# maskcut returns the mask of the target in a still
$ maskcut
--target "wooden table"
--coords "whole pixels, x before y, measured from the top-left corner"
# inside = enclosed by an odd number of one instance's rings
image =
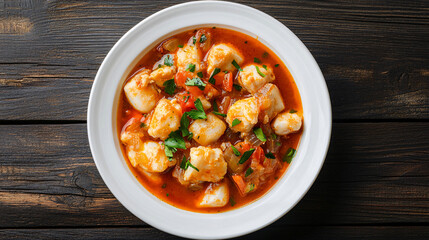
[[[329,87],[333,110],[333,129],[330,150],[323,168],[316,182],[301,202],[283,218],[266,228],[243,238],[248,239],[266,238],[275,236],[294,239],[429,239],[429,1],[373,1],[367,0],[346,2],[265,0],[261,1],[240,1],[267,13],[284,23],[305,43],[319,64]],[[93,162],[88,144],[86,128],[86,108],[92,81],[103,59],[115,42],[133,26],[151,14],[182,1],[70,1],[2,0],[0,6],[0,237],[5,239],[24,238],[90,238],[105,239],[176,238],[151,227],[136,218],[115,199],[103,182]]]

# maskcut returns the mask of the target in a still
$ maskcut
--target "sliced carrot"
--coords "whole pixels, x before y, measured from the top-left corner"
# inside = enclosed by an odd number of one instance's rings
[[[241,196],[245,196],[246,194],[245,190],[246,188],[246,184],[242,176],[238,175],[232,175],[231,177],[237,188],[238,189]]]

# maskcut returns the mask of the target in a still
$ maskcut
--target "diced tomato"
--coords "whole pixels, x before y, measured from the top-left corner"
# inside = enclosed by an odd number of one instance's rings
[[[233,80],[232,73],[230,72],[227,74],[225,74],[222,84],[222,88],[226,91],[231,92],[232,90],[233,84]]]
[[[239,142],[241,143],[237,143],[235,146],[240,153],[242,154],[247,151],[251,148],[251,145],[249,143],[245,142]]]
[[[256,162],[260,163],[264,158],[264,153],[262,148],[261,147],[257,147],[255,151],[254,152],[251,157],[253,162],[253,160]]]
[[[220,86],[220,88],[223,84],[223,82],[225,75],[225,73],[224,72],[220,72],[213,77],[215,79],[215,83],[214,85],[216,86]]]
[[[185,88],[186,87],[185,83],[188,77],[189,78],[193,78],[194,76],[194,74],[188,71],[178,71],[175,76],[175,83],[177,86]]]
[[[232,175],[231,177],[237,188],[238,189],[241,196],[245,196],[246,194],[245,189],[246,191],[246,184],[242,176],[240,175]]]
[[[187,91],[184,91],[179,93],[175,96],[181,106],[182,112],[182,113],[187,112],[193,109],[195,109],[195,105],[194,104],[195,98],[191,93]]]

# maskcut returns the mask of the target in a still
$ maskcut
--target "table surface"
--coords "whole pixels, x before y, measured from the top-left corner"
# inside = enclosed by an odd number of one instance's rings
[[[429,1],[292,1],[266,0],[262,1],[240,1],[271,15],[288,27],[304,42],[316,59],[326,79],[333,107],[333,129],[330,149],[321,173],[309,192],[297,206],[286,215],[266,228],[242,238],[253,239],[280,236],[301,239],[405,239],[429,239]],[[151,227],[128,212],[114,197],[102,181],[91,156],[86,131],[86,113],[89,94],[93,79],[104,57],[117,40],[133,26],[151,14],[182,1],[66,1],[0,0],[0,135],[0,237],[5,239],[24,238],[75,238],[104,239],[177,238]]]

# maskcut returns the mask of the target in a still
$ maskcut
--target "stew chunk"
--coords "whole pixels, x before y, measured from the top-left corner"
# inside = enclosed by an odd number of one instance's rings
[[[276,85],[270,83],[268,84],[267,84],[259,90],[257,94],[254,94],[258,97],[260,104],[260,108],[261,112],[259,116],[260,120],[265,124],[266,124],[270,121],[279,113],[284,110],[285,107],[283,101],[282,97],[278,88]]]
[[[211,113],[207,115],[207,119],[200,119],[196,120],[191,124],[189,129],[193,134],[193,139],[197,142],[202,145],[207,145],[212,143],[218,140],[223,134],[226,129],[226,124],[214,114]]]
[[[201,55],[197,48],[193,45],[186,45],[185,47],[181,48],[177,51],[177,64],[179,71],[185,71],[188,66],[188,64],[195,64],[195,73],[201,70]]]
[[[156,103],[159,98],[159,94],[156,88],[153,84],[149,84],[150,79],[149,74],[150,70],[145,69],[134,76],[124,87],[124,92],[130,104],[137,110],[143,113],[147,113],[151,111],[155,107]]]
[[[184,176],[184,181],[195,182],[205,181],[210,182],[217,182],[222,180],[227,171],[227,164],[224,160],[222,150],[218,148],[213,148],[205,147],[199,146],[201,147],[194,147],[190,149],[190,163],[198,169],[198,170],[190,167],[185,171]]]
[[[227,183],[223,181],[219,183],[211,183],[206,189],[202,197],[202,198],[197,204],[198,207],[220,207],[224,206],[228,203],[229,199],[229,189]]]
[[[251,98],[246,98],[238,101],[233,104],[228,110],[226,120],[232,130],[238,132],[236,131],[243,132],[247,132],[251,131],[253,127],[258,121],[259,110],[257,98],[253,97],[249,97]]]
[[[181,108],[179,104],[178,104],[176,100],[161,99],[153,112],[149,126],[148,133],[151,136],[155,138],[160,138],[161,140],[165,140],[171,132],[178,130],[180,126],[181,112]]]
[[[271,67],[267,66],[264,67],[259,65],[248,65],[243,68],[243,71],[240,71],[238,80],[241,86],[251,93],[255,93],[256,92],[267,83],[271,82],[275,80],[275,76],[272,71]]]
[[[286,135],[290,133],[298,131],[301,127],[302,123],[302,119],[298,114],[294,113],[285,112],[280,114],[275,118],[275,119],[272,124],[272,127],[277,135]]]
[[[242,54],[234,47],[230,45],[224,44],[220,44],[216,45],[213,45],[208,54],[207,60],[208,64],[207,73],[211,74],[215,68],[218,68],[222,70],[220,71],[232,71],[236,69],[232,63],[235,60],[236,63],[240,65],[243,61],[244,60]]]
[[[164,88],[164,82],[168,80],[173,79],[176,72],[176,68],[173,66],[163,66],[153,71],[150,75],[150,77],[155,83],[158,87]]]

